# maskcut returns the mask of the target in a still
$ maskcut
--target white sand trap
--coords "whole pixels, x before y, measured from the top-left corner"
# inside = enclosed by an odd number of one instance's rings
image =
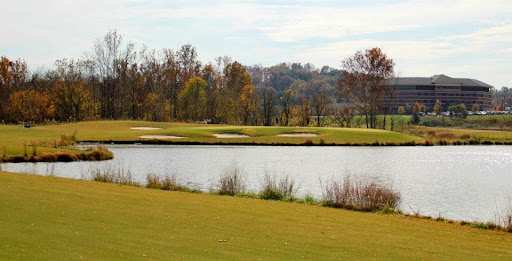
[[[247,135],[231,133],[219,133],[217,134],[213,134],[215,137],[220,138],[245,138],[250,137]]]
[[[155,127],[131,127],[132,130],[156,130],[161,129],[163,128]]]
[[[178,139],[187,138],[185,137],[176,136],[170,135],[143,135],[139,137],[143,139]]]
[[[282,134],[276,135],[279,137],[316,137],[319,135],[312,133],[285,133],[287,134]]]

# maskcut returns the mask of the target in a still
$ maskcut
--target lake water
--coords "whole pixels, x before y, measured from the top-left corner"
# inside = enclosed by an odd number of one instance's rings
[[[214,188],[223,172],[236,165],[244,172],[249,190],[258,191],[266,171],[272,175],[292,177],[300,186],[298,196],[310,194],[320,199],[322,195],[322,187],[321,183],[349,175],[354,179],[366,180],[371,179],[391,185],[402,194],[401,209],[406,212],[418,211],[422,214],[436,217],[440,215],[447,218],[462,220],[494,221],[497,213],[512,205],[512,146],[452,146],[416,147],[311,147],[281,146],[277,147],[261,146],[187,146],[111,145],[107,147],[115,154],[115,160],[100,162],[45,163],[35,163],[2,164],[2,169],[6,171],[30,173],[45,175],[52,173],[57,176],[81,179],[90,179],[90,171],[95,169],[120,168],[131,173],[135,181],[144,183],[147,174],[168,175],[176,175],[183,184],[206,191]]]

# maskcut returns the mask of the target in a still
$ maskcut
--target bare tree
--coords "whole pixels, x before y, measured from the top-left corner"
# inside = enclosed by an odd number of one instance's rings
[[[352,56],[342,61],[343,71],[337,85],[339,90],[357,104],[365,116],[367,128],[376,128],[376,117],[381,107],[382,96],[389,84],[389,81],[394,75],[393,69],[394,65],[393,60],[389,58],[378,48],[369,49],[364,52],[358,51]]]

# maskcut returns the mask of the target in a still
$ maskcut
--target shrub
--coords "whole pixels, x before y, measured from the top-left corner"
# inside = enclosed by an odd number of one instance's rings
[[[461,135],[461,139],[462,139],[466,140],[470,138],[470,135],[466,133]]]
[[[464,142],[459,140],[454,140],[456,141],[452,141],[452,145],[464,145]]]
[[[40,161],[45,162],[57,162],[57,155],[50,153],[43,153],[40,157]]]
[[[109,160],[114,158],[113,153],[104,148],[98,147],[100,148],[92,149],[88,150],[80,155],[82,160],[91,161],[96,161]]]
[[[9,159],[10,162],[15,163],[25,162],[27,161],[26,157],[19,155],[13,155],[15,156],[11,156]]]
[[[154,174],[148,174],[147,177],[147,182],[146,187],[149,188],[165,190],[174,191],[186,191],[191,192],[191,190],[190,189],[183,186],[179,185],[176,175],[161,177]]]
[[[450,139],[454,138],[455,135],[453,133],[449,132],[439,132],[441,133],[437,133],[436,136],[439,139]]]
[[[123,185],[138,185],[138,183],[137,183],[132,180],[132,176],[130,172],[131,171],[124,172],[122,168],[117,168],[116,170],[113,166],[109,166],[103,169],[96,169],[92,171],[91,172],[92,180],[102,182],[109,183],[113,183]]]
[[[304,143],[303,144],[307,146],[311,146],[314,145],[313,141],[310,139],[306,139]]]
[[[152,174],[148,174],[146,178],[147,180],[146,188],[159,189],[162,187],[161,180],[160,182],[160,177],[156,175]]]
[[[219,186],[219,191],[218,189],[217,194],[222,195],[227,195],[234,196],[235,194],[243,192],[245,189],[245,185],[243,177],[243,173],[239,167],[235,165],[225,170],[223,175],[220,178],[218,186]]]
[[[409,123],[412,123],[410,124],[416,125],[420,123],[420,118],[417,112],[413,112],[413,113],[409,121]]]
[[[470,145],[479,145],[480,144],[480,140],[475,139],[471,139],[469,142]]]
[[[63,152],[59,152],[55,153],[57,160],[57,161],[62,162],[67,162],[78,161],[78,157],[75,155],[71,153]]]
[[[289,199],[293,197],[296,192],[297,188],[295,185],[295,181],[287,176],[282,177],[278,180],[276,176],[272,176],[267,173],[265,173],[264,179],[262,183],[262,188],[260,194],[260,198],[267,200],[276,200]]]
[[[32,154],[33,156],[37,156],[37,144],[34,143],[36,142],[32,142],[31,144],[32,150]]]
[[[451,144],[447,141],[443,139],[439,139],[437,143],[440,145],[449,145]]]
[[[399,193],[390,188],[384,186],[375,182],[353,182],[348,175],[342,182],[332,180],[323,187],[323,205],[331,207],[351,209],[363,211],[382,211],[388,208],[396,209],[399,205],[401,197]]]

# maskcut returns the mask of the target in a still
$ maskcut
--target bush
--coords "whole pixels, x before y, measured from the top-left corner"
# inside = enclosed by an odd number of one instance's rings
[[[27,160],[24,156],[18,155],[14,155],[16,156],[11,156],[9,159],[10,162],[15,163],[26,162]]]
[[[303,144],[307,146],[311,146],[314,145],[313,141],[310,139],[306,139],[304,143]]]
[[[222,195],[227,195],[234,196],[235,194],[244,192],[245,188],[245,183],[243,178],[243,174],[241,170],[238,166],[234,165],[233,166],[225,170],[224,174],[220,178],[218,186],[219,186],[219,191],[218,189],[217,194]]]
[[[289,199],[293,197],[296,192],[297,188],[295,185],[295,181],[287,176],[283,177],[278,180],[276,176],[272,176],[267,173],[265,173],[264,179],[262,183],[262,188],[260,194],[260,198],[267,200],[276,200]]]
[[[116,170],[113,166],[109,166],[103,169],[98,169],[94,170],[91,172],[92,180],[102,182],[109,183],[113,183],[123,185],[138,185],[138,183],[137,183],[132,180],[132,176],[130,172],[131,171],[124,172],[122,168],[117,168]]]
[[[57,160],[57,155],[50,153],[43,153],[40,157],[40,161],[45,162],[57,162],[58,158]]]
[[[81,154],[80,153],[80,157],[82,160],[89,161],[95,161],[110,160],[114,158],[113,153],[104,148],[98,147],[100,148],[92,149],[88,150]]]
[[[363,211],[382,211],[388,208],[396,209],[399,205],[401,197],[399,193],[389,188],[375,182],[353,182],[348,175],[342,182],[333,180],[327,183],[323,189],[323,205],[331,207],[351,209]]]
[[[62,162],[67,162],[78,161],[78,157],[75,155],[71,153],[63,152],[59,152],[55,153],[57,160],[57,161]]]
[[[466,140],[470,138],[470,135],[466,133],[461,135],[461,139],[462,139]]]
[[[420,118],[417,112],[414,112],[411,117],[409,121],[411,124],[416,125],[420,123]]]
[[[439,132],[441,133],[437,133],[436,136],[439,139],[451,139],[455,137],[455,135],[453,133],[449,132]]]
[[[146,187],[149,188],[165,190],[174,191],[186,191],[190,192],[191,190],[183,186],[179,185],[176,175],[162,177],[152,174],[148,174],[147,177],[147,182]]]

